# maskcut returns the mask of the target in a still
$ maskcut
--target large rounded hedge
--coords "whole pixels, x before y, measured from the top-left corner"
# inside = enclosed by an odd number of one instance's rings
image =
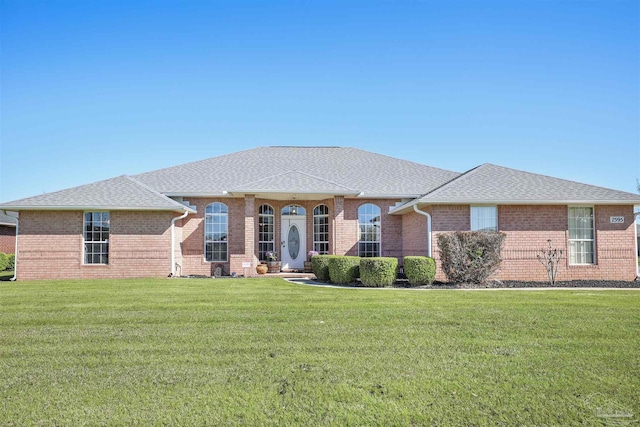
[[[7,269],[9,262],[9,260],[6,254],[1,252],[0,253],[0,271],[3,271]]]
[[[429,285],[433,283],[436,271],[436,264],[434,259],[426,256],[404,256],[404,272],[408,279],[411,286]]]
[[[329,255],[315,255],[311,257],[312,270],[318,280],[324,282],[328,282],[330,278],[329,273]]]
[[[341,284],[349,284],[355,282],[359,275],[359,266],[361,258],[356,256],[329,256],[329,261],[328,265],[329,269],[329,278],[332,283]]]
[[[380,287],[391,286],[394,282],[396,278],[398,261],[396,258],[388,257],[375,257],[371,258],[361,258],[359,268],[362,285],[368,287]]]

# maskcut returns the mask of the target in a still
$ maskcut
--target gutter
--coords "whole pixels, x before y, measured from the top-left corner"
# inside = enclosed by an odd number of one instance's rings
[[[420,211],[415,203],[413,206],[414,211],[419,214],[423,215],[427,217],[427,255],[428,257],[432,257],[432,244],[431,240],[432,228],[432,220],[431,216],[428,212]]]
[[[172,218],[171,223],[171,264],[170,277],[175,277],[175,221],[186,218],[190,211],[185,209],[184,213],[180,216]]]
[[[10,217],[15,218],[16,222],[15,227],[16,227],[15,242],[15,246],[14,253],[15,251],[14,266],[14,276],[8,280],[12,281],[16,281],[17,277],[18,255],[18,245],[19,223],[19,219],[18,215],[13,215],[9,214],[6,210],[2,210],[4,214]]]

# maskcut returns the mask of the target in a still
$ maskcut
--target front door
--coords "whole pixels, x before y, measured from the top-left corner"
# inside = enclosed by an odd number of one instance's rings
[[[306,217],[298,215],[294,216],[282,215],[282,245],[281,249],[282,257],[282,269],[303,269],[306,256]]]

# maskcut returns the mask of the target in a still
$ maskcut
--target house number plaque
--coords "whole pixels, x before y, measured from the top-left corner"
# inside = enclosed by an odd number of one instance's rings
[[[610,219],[610,223],[613,224],[622,224],[626,221],[624,221],[624,216],[611,216]]]

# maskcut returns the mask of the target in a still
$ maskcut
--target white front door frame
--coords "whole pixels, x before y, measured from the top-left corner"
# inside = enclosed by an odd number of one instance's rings
[[[281,240],[281,255],[282,269],[303,269],[306,258],[306,216],[300,215],[282,215]]]

